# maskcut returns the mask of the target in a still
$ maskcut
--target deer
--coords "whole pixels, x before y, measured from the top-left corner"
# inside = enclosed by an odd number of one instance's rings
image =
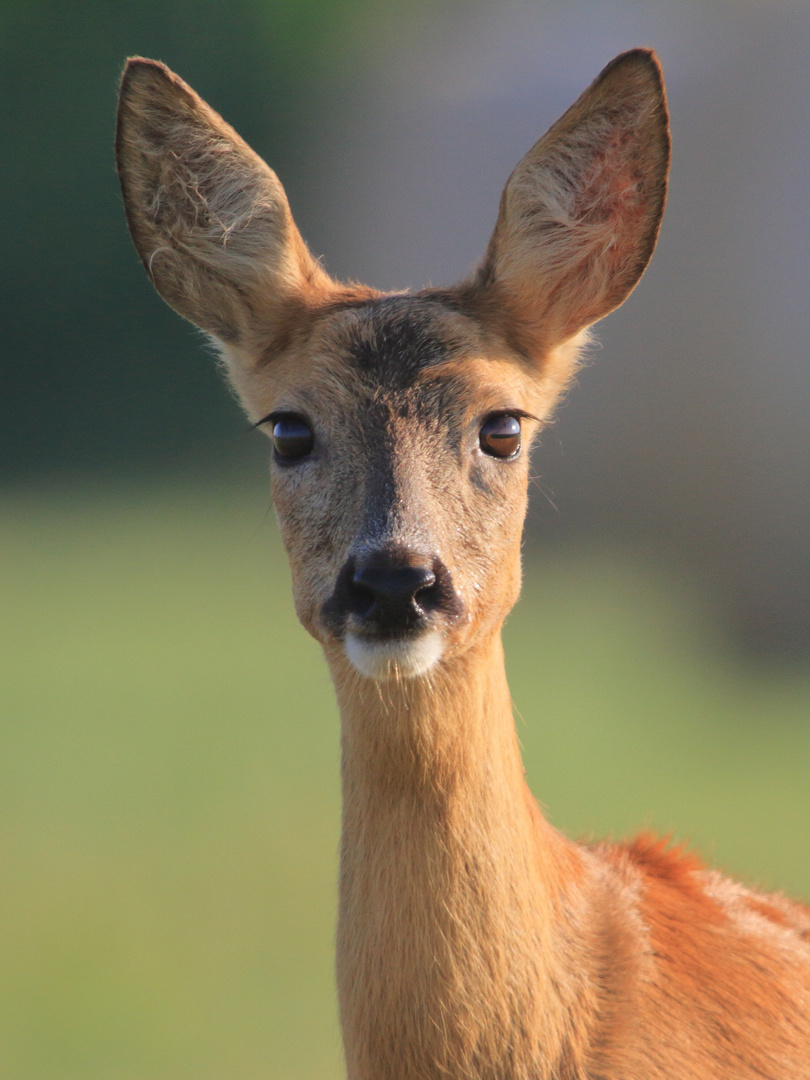
[[[332,279],[299,234],[278,177],[223,119],[162,62],[130,58],[121,79],[116,158],[129,229],[148,276],[165,302],[211,338],[251,423],[271,437],[271,493],[289,561],[297,616],[324,651],[340,708],[342,801],[336,977],[347,1077],[362,1080],[810,1080],[810,909],[776,894],[759,893],[711,869],[685,849],[646,833],[626,842],[575,843],[549,824],[525,782],[505,672],[500,627],[519,595],[530,447],[573,378],[592,326],[626,300],[652,257],[664,208],[670,156],[669,121],[662,73],[654,51],[638,48],[618,55],[518,164],[507,181],[491,240],[479,266],[455,286],[389,293]]]

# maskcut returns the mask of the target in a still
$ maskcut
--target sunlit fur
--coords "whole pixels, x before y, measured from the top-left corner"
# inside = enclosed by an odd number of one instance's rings
[[[505,189],[495,230],[480,268],[455,287],[392,295],[332,282],[305,248],[276,175],[176,76],[152,61],[130,61],[122,83],[117,149],[128,220],[141,258],[164,299],[215,337],[233,385],[254,422],[276,409],[303,414],[314,430],[314,452],[292,465],[273,461],[272,486],[301,622],[323,645],[340,705],[343,805],[337,947],[337,980],[348,1077],[364,1080],[810,1080],[810,912],[799,904],[751,892],[662,841],[643,836],[629,844],[577,845],[549,826],[525,784],[506,680],[499,630],[520,588],[520,543],[526,504],[529,444],[570,382],[590,325],[621,303],[636,284],[653,250],[664,202],[669,148],[663,84],[654,55],[637,49],[616,59],[516,168]],[[331,602],[340,573],[366,552],[397,549],[428,556],[444,566],[454,602],[439,605],[411,636],[362,638],[362,615],[337,615]],[[525,446],[513,460],[494,460],[479,447],[479,427],[495,411],[521,412]]]

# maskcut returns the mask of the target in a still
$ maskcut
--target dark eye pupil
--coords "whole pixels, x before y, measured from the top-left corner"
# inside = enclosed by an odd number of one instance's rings
[[[285,460],[294,460],[305,456],[311,452],[314,442],[314,436],[310,427],[302,418],[294,417],[286,417],[278,420],[274,423],[272,438],[275,451],[278,456]]]
[[[521,428],[519,420],[515,416],[505,415],[500,415],[489,418],[481,428],[479,439],[481,450],[489,455],[501,458],[507,458],[516,454],[521,444]]]

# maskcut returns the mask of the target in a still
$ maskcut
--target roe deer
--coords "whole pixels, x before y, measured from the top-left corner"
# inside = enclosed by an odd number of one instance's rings
[[[506,184],[493,236],[479,269],[455,287],[392,294],[334,282],[308,252],[276,175],[182,80],[156,61],[130,59],[122,80],[117,142],[118,164],[131,234],[151,281],[172,308],[212,336],[249,417],[272,437],[272,493],[291,566],[297,614],[325,651],[341,710],[343,807],[337,943],[337,983],[348,1076],[353,1080],[797,1080],[810,1078],[810,911],[798,904],[749,891],[657,840],[587,847],[568,840],[547,823],[525,784],[504,670],[500,626],[519,593],[529,445],[571,379],[589,327],[624,301],[652,254],[664,205],[669,154],[667,109],[660,70],[653,52],[639,49],[620,55],[520,162]]]

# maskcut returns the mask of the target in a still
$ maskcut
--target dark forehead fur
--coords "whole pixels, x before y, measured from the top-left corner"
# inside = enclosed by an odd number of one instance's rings
[[[348,310],[341,331],[341,343],[349,360],[365,382],[380,390],[397,392],[408,389],[422,370],[444,362],[460,354],[464,348],[464,326],[459,324],[459,314],[446,302],[422,295],[418,296],[395,296],[371,300]]]

